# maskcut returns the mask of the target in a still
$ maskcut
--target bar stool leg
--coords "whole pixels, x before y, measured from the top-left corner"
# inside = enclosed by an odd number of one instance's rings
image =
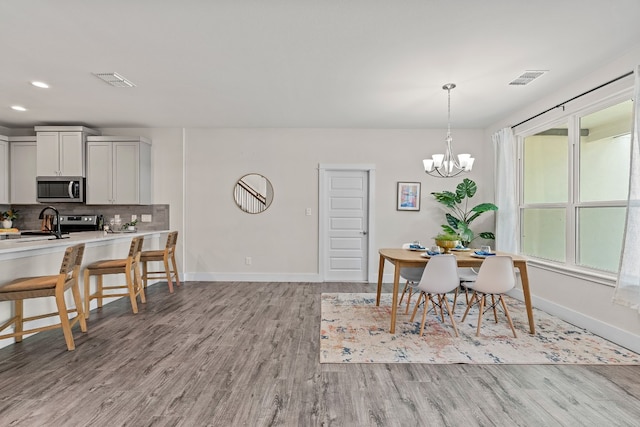
[[[174,293],[174,290],[171,277],[171,271],[169,265],[169,261],[166,252],[163,258],[163,262],[166,275],[168,283],[168,285],[170,293]]]
[[[68,313],[64,296],[64,287],[56,289],[55,297],[61,325],[66,343],[69,351],[75,350],[75,346],[68,316]]]
[[[148,274],[148,266],[146,261],[141,261],[142,267],[142,277],[144,282],[144,286],[145,290],[147,288],[148,280],[147,276]]]
[[[76,284],[72,288],[72,293],[75,305],[77,311],[77,315],[79,320],[80,326],[82,332],[87,332],[87,325],[85,316],[83,308],[82,300],[80,294],[79,286],[76,281]]]
[[[84,287],[84,313],[85,319],[89,319],[91,294],[90,293],[90,277],[89,270],[85,268],[84,273],[84,281],[83,279]]]
[[[181,286],[180,279],[179,281],[179,276],[177,264],[175,257],[175,253],[173,251],[171,255],[171,260],[172,262],[174,275],[176,283],[177,286]]]
[[[14,300],[15,318],[15,333],[23,333],[23,319],[24,315],[23,308],[23,300]],[[15,338],[15,342],[21,342],[23,337],[22,335],[17,335]]]
[[[132,282],[131,273],[131,271],[129,271],[125,273],[127,285],[129,292],[130,300],[132,308],[134,314],[138,313],[138,309],[137,304],[135,292],[134,285]]]
[[[98,302],[98,308],[102,308],[103,304],[103,278],[102,274],[98,275],[97,276],[97,293],[96,297]]]

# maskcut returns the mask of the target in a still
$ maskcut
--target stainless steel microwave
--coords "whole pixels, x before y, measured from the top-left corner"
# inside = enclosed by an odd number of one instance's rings
[[[81,177],[72,177],[49,176],[45,177],[37,177],[37,201],[42,203],[54,202],[58,203],[65,202],[84,203],[85,199],[85,178]]]

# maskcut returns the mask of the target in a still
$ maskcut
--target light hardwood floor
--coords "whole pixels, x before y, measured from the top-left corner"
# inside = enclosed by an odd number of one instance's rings
[[[122,299],[91,313],[89,333],[83,336],[75,327],[76,350],[68,353],[60,330],[47,331],[0,350],[0,426],[453,426],[493,425],[506,426],[637,426],[640,421],[640,366],[532,366],[385,364],[319,364],[320,296],[322,292],[375,292],[375,285],[335,283],[223,283],[189,282],[169,295],[165,282],[151,287],[138,315],[132,314],[128,300]]]

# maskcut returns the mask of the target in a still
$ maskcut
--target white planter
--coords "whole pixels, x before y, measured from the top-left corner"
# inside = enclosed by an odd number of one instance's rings
[[[7,229],[12,228],[12,220],[3,220],[2,223],[2,228],[3,228]]]

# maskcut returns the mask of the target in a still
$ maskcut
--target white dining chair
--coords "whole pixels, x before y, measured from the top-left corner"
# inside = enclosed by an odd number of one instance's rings
[[[435,315],[438,307],[440,310],[440,316],[444,323],[444,316],[445,310],[451,321],[456,336],[459,336],[458,332],[446,294],[455,290],[459,285],[459,281],[456,256],[452,254],[444,254],[435,256],[430,258],[425,268],[422,276],[416,288],[420,293],[412,314],[411,322],[413,322],[421,302],[424,300],[423,310],[420,329],[420,336],[423,335],[426,317],[427,312],[431,310],[428,306],[430,301]]]
[[[470,289],[471,291],[476,280],[478,275],[478,270],[475,268],[467,267],[458,268],[458,273],[460,280],[460,287],[455,290],[452,312],[455,312],[457,305],[457,300],[459,295],[462,290],[465,295],[465,308],[469,301]]]
[[[512,258],[508,256],[499,256],[498,255],[488,257],[484,260],[479,270],[478,275],[472,287],[473,293],[470,299],[462,319],[463,323],[471,307],[477,304],[479,308],[478,313],[478,320],[476,336],[480,336],[482,317],[486,311],[493,310],[495,321],[498,322],[497,315],[497,307],[499,301],[502,307],[511,329],[515,337],[518,338],[516,332],[504,299],[503,294],[514,288],[516,283],[516,276]],[[491,296],[491,303],[487,307],[487,296]],[[496,302],[496,296],[499,298]]]
[[[399,301],[399,305],[401,305],[404,298],[405,294],[407,294],[407,300],[405,314],[408,314],[410,304],[414,289],[420,280],[425,267],[404,267],[400,269],[400,277],[405,280],[405,284]],[[402,248],[408,250],[413,243],[406,243],[402,245]]]

